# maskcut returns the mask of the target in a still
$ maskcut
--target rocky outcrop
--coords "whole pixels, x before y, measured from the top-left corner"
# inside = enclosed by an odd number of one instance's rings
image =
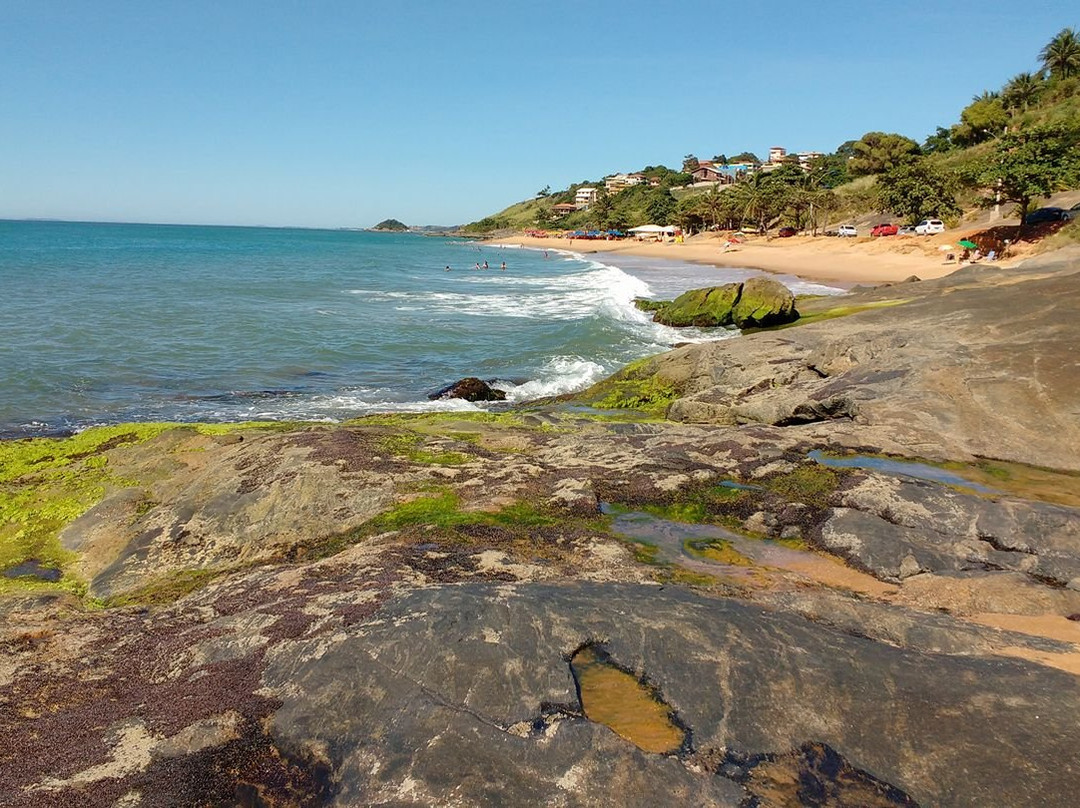
[[[836,508],[821,529],[822,546],[856,562],[883,580],[898,580],[919,574],[977,570],[999,570],[1025,573],[1057,586],[1080,590],[1080,509],[1001,498],[997,501],[937,485],[874,475],[838,495]]]
[[[793,295],[785,286],[771,279],[756,277],[745,282],[687,291],[669,303],[650,308],[637,304],[645,310],[655,310],[654,321],[666,325],[680,327],[688,326],[711,327],[735,325],[739,328],[761,327],[792,322],[798,318]]]
[[[490,386],[487,382],[475,377],[466,377],[437,391],[428,396],[431,400],[444,399],[461,399],[472,402],[481,401],[502,401],[506,399],[506,393]]]
[[[671,303],[656,311],[653,318],[655,322],[665,325],[679,327],[693,326],[704,327],[726,326],[733,323],[732,310],[738,300],[741,286],[738,282],[716,287],[690,290],[676,297]]]
[[[807,304],[860,313],[793,329],[683,348],[634,364],[595,389],[588,403],[557,401],[508,412],[386,416],[343,424],[113,430],[5,455],[0,495],[5,556],[0,588],[0,804],[91,805],[616,804],[942,806],[1073,804],[1080,782],[1072,760],[1080,740],[1080,460],[1080,374],[1073,353],[1080,321],[1080,253],[1076,264],[1053,257],[1021,268],[964,270],[949,278]],[[570,663],[589,647],[661,707],[683,741],[655,754],[588,709]],[[865,469],[819,465],[855,447],[860,454],[949,459],[951,478],[918,479],[882,462]]]
[[[0,799],[30,807],[68,802],[106,806],[152,794],[159,805],[242,804],[249,793],[269,805],[447,804],[595,804],[617,797],[621,806],[653,806],[677,799],[693,805],[807,804],[805,789],[830,795],[830,805],[1068,805],[1077,783],[1060,756],[1080,743],[1080,688],[1075,677],[1032,663],[969,656],[962,634],[955,634],[956,653],[908,649],[773,610],[678,588],[639,584],[471,582],[411,589],[395,578],[403,556],[367,549],[306,567],[269,569],[211,587],[149,619],[126,613],[72,619],[61,638],[33,618],[19,626],[0,624],[5,640],[30,631],[38,663],[7,674],[0,688],[32,718],[0,713],[5,738]],[[585,643],[599,643],[608,658],[656,688],[687,732],[687,743],[674,754],[650,754],[583,714],[568,658]],[[18,731],[31,720],[37,732]]]
[[[735,325],[741,329],[753,327],[764,327],[792,322],[798,318],[793,293],[782,284],[773,280],[761,277],[753,277],[744,282],[738,299],[732,310],[732,319]]]

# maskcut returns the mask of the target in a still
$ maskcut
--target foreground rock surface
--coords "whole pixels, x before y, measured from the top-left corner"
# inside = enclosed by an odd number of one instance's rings
[[[11,542],[55,530],[49,565],[28,554],[11,568],[49,573],[0,585],[0,804],[25,805],[708,805],[1072,805],[1080,783],[1075,753],[1080,738],[1080,370],[1070,352],[1080,339],[1080,260],[1065,255],[1011,269],[976,268],[933,282],[866,291],[825,304],[858,313],[800,327],[678,349],[641,364],[597,392],[508,413],[385,417],[347,424],[118,434],[63,458],[44,451],[0,489],[13,520],[0,536]],[[678,752],[652,755],[584,713],[569,659],[590,644],[651,688],[687,734]],[[810,451],[950,460],[959,482],[919,478],[920,467],[827,468]]]

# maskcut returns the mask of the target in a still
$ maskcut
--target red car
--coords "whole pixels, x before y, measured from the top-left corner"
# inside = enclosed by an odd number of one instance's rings
[[[872,237],[897,235],[899,229],[896,225],[888,223],[881,223],[872,228],[871,233]]]

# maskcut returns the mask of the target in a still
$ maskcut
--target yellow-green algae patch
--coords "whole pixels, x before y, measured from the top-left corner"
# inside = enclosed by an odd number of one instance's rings
[[[1056,469],[1005,461],[984,459],[973,463],[948,462],[936,464],[973,482],[1020,497],[1080,508],[1080,472]]]
[[[43,567],[65,569],[76,559],[75,554],[62,548],[58,536],[63,527],[100,502],[109,490],[137,484],[115,474],[110,468],[107,452],[119,446],[142,443],[174,428],[189,428],[207,435],[220,435],[243,429],[261,428],[280,429],[284,426],[275,422],[247,422],[236,424],[132,423],[91,428],[65,438],[36,438],[0,441],[0,572],[30,560],[38,561]],[[30,577],[8,578],[0,575],[0,594],[14,590],[65,590],[81,595],[85,593],[86,583],[66,572],[59,581],[52,582]]]
[[[689,539],[684,542],[684,548],[689,555],[727,565],[748,567],[755,566],[755,562],[747,556],[735,549],[731,541],[716,539],[706,541]]]
[[[600,410],[635,410],[660,419],[665,415],[669,405],[682,395],[676,385],[656,373],[656,357],[647,357],[630,363],[611,376],[601,381],[584,391],[565,397],[566,401],[582,403]]]
[[[430,451],[423,448],[425,439],[423,435],[416,433],[398,433],[381,439],[380,444],[383,450],[390,454],[405,457],[413,462],[436,465],[459,465],[469,462],[472,458],[468,455],[460,452],[446,451]]]
[[[859,304],[833,306],[818,310],[812,310],[817,307],[812,305],[811,311],[804,311],[800,308],[800,317],[792,322],[770,327],[743,329],[743,333],[753,333],[758,331],[783,329],[801,326],[816,322],[844,317],[865,311],[896,306],[910,302],[910,298],[876,301]],[[811,304],[819,304],[827,300],[828,296],[811,299]]]
[[[677,752],[685,742],[686,732],[675,721],[670,707],[663,702],[655,691],[629,673],[617,667],[590,645],[575,653],[570,664],[578,689],[582,710],[588,719],[603,724],[625,739],[647,752],[660,754]]]

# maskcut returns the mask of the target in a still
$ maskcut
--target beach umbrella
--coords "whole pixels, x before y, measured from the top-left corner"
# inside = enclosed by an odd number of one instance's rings
[[[968,249],[977,249],[978,245],[971,241],[965,239],[958,242],[959,246]]]

